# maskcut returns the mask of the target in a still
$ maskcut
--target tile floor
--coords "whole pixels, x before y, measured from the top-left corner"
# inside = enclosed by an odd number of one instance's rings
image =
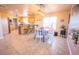
[[[39,43],[35,40],[37,39],[34,39],[34,34],[23,35],[19,35],[17,31],[18,30],[13,31],[12,33],[5,36],[4,39],[0,40],[0,55],[69,55],[70,54],[69,51],[67,43],[67,40],[65,39],[63,39],[59,37],[52,37],[54,38],[50,41],[53,41],[52,44],[44,43]]]

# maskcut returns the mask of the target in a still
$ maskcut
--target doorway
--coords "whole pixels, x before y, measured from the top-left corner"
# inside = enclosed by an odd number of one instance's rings
[[[17,29],[18,27],[18,25],[17,18],[13,18],[13,21],[14,29]]]

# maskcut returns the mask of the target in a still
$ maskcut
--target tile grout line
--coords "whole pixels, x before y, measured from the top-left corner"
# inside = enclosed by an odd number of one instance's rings
[[[70,54],[71,56],[72,54],[71,49],[69,43],[68,38],[67,37],[67,43]]]

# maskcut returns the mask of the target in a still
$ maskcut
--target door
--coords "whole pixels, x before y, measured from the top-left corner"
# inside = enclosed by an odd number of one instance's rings
[[[2,24],[2,20],[0,18],[0,39],[3,39],[3,35]]]

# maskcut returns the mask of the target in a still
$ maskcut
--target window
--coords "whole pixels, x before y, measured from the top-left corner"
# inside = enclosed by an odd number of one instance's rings
[[[57,17],[55,16],[51,17],[45,17],[43,20],[43,26],[46,28],[53,28],[55,31],[56,29]]]

